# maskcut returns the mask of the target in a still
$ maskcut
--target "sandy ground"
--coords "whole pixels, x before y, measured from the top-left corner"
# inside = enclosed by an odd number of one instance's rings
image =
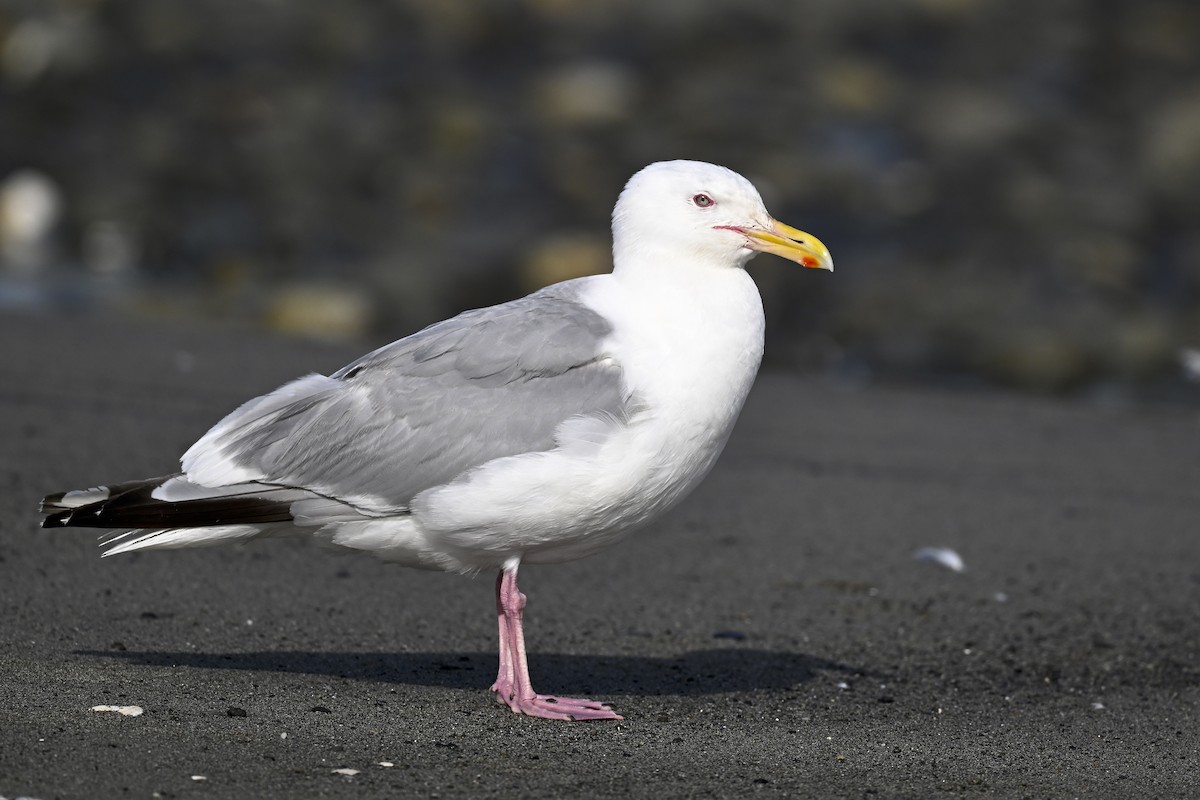
[[[762,375],[723,459],[696,495],[654,527],[590,561],[523,570],[534,683],[543,691],[590,695],[610,701],[628,719],[620,723],[556,723],[517,717],[493,703],[486,691],[496,668],[491,580],[415,572],[293,541],[101,559],[91,531],[39,532],[35,504],[48,491],[170,472],[185,447],[235,404],[298,374],[334,369],[358,353],[352,348],[125,323],[7,315],[0,325],[0,796],[41,798],[260,797],[1009,797],[1195,797],[1200,780],[1200,414],[1185,407],[1106,409],[995,394],[846,387],[776,374]],[[967,564],[961,575],[911,557],[929,544],[955,547]],[[140,705],[146,712],[134,718],[88,710],[97,704]]]

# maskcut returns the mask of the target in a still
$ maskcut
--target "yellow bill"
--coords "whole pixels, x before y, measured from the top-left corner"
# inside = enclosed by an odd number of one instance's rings
[[[750,247],[761,252],[773,254],[798,263],[805,267],[823,269],[833,272],[833,261],[828,249],[821,241],[812,235],[784,224],[771,218],[771,229],[745,228],[740,229],[749,239]]]

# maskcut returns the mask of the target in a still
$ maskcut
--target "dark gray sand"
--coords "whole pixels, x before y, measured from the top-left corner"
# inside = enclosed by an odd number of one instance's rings
[[[725,797],[1188,797],[1200,792],[1200,413],[1182,408],[1105,409],[1007,395],[847,387],[775,374],[761,376],[724,457],[697,494],[651,529],[588,561],[523,570],[533,675],[539,690],[604,698],[628,718],[622,723],[557,723],[514,716],[489,698],[496,649],[491,575],[474,579],[406,570],[292,540],[100,559],[92,531],[38,531],[35,501],[45,492],[172,471],[177,456],[217,418],[248,397],[310,370],[329,371],[359,353],[353,348],[94,320],[64,322],[10,315],[0,320],[0,602],[0,797]],[[954,547],[967,563],[962,575],[911,557],[928,544]],[[140,705],[141,717],[90,711],[98,704]]]

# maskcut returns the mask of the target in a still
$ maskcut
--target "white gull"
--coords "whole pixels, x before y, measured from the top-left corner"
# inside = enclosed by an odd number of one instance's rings
[[[811,268],[833,269],[828,250],[816,238],[773,220],[751,182],[726,168],[690,160],[652,163],[629,180],[613,211],[613,273],[565,281],[503,305],[469,311],[374,351],[330,376],[308,375],[245,404],[224,418],[184,454],[178,475],[50,495],[42,501],[43,527],[75,526],[129,529],[108,538],[106,556],[137,550],[196,547],[269,535],[309,535],[409,566],[465,573],[496,569],[500,656],[493,692],[515,712],[556,719],[621,719],[607,705],[589,700],[540,695],[530,686],[523,635],[524,596],[516,586],[520,564],[554,563],[588,556],[655,519],[691,491],[711,469],[730,433],[761,362],[764,328],[761,298],[743,267],[758,252],[771,252]]]

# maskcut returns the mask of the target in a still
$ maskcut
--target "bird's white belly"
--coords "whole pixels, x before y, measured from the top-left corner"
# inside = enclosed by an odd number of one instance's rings
[[[556,449],[499,459],[479,467],[454,482],[422,493],[412,505],[413,518],[436,565],[455,571],[494,568],[515,557],[526,563],[547,563],[570,560],[592,554],[660,515],[692,490],[708,472],[723,448],[759,366],[762,352],[762,310],[756,289],[746,274],[737,269],[733,284],[725,287],[711,314],[701,305],[692,319],[659,320],[656,329],[640,330],[634,324],[618,326],[627,339],[611,343],[640,406],[630,420],[571,419],[560,428]],[[730,303],[730,290],[744,293],[744,303]],[[681,341],[689,357],[676,355]]]
[[[516,456],[495,460],[453,483],[423,494],[413,508],[414,518],[430,544],[462,565],[446,564],[453,569],[493,568],[516,556],[526,563],[546,563],[570,560],[592,554],[653,519],[688,493],[708,472],[724,444],[730,425],[723,420],[694,421],[692,425],[678,426],[656,414],[645,413],[625,424],[583,419],[565,426],[563,446],[550,451]],[[596,434],[603,438],[602,444],[591,441]]]

